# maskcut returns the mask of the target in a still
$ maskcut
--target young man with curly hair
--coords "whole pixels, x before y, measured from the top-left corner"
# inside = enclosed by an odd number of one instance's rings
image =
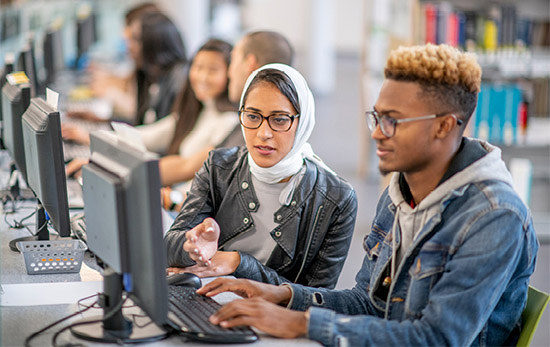
[[[273,286],[245,280],[218,279],[200,289],[199,293],[211,296],[223,291],[232,291],[249,299],[235,301],[226,305],[211,317],[211,321],[222,326],[250,325],[275,336],[286,337],[305,336],[326,345],[420,345],[424,346],[509,345],[517,341],[521,324],[520,317],[526,302],[529,278],[534,270],[538,246],[529,210],[513,190],[511,177],[505,166],[499,149],[485,142],[463,136],[464,129],[475,108],[480,87],[481,69],[473,56],[446,45],[428,45],[398,49],[391,53],[385,69],[385,79],[374,109],[366,114],[376,144],[380,171],[384,174],[393,173],[389,186],[381,196],[371,230],[363,244],[366,254],[354,288],[347,290],[328,290],[295,285]]]

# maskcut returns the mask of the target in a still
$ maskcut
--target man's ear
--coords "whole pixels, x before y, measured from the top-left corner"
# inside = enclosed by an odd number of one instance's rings
[[[457,118],[454,114],[450,114],[444,116],[439,119],[439,126],[436,133],[436,137],[441,139],[446,137],[450,135],[453,131],[457,130],[460,126],[457,122]]]
[[[250,73],[255,70],[259,68],[260,66],[257,58],[254,54],[250,53],[245,57],[245,64],[248,69],[249,69]]]

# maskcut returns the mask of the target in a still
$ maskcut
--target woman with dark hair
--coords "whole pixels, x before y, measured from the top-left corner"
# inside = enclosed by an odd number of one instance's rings
[[[180,92],[185,82],[187,63],[184,46],[180,33],[175,25],[168,17],[161,13],[154,7],[148,7],[132,15],[125,31],[129,54],[135,66],[135,71],[132,77],[125,83],[113,83],[111,89],[112,78],[94,68],[92,74],[92,80],[90,87],[95,96],[108,98],[113,102],[115,114],[113,118],[122,120],[135,125],[151,123],[167,115],[172,111],[175,99]],[[63,126],[63,139],[83,144],[89,144],[89,133],[80,127],[68,124]],[[92,120],[98,120],[95,115],[85,114],[73,115]]]
[[[238,124],[237,107],[228,100],[228,70],[232,46],[227,42],[216,39],[211,39],[201,46],[191,62],[185,85],[175,104],[174,111],[171,115],[149,125],[138,127],[147,148],[152,151],[167,155],[159,161],[161,178],[164,185],[170,185],[188,180],[193,176],[180,176],[180,170],[185,169],[194,160],[198,160],[202,163],[207,157],[207,153],[223,140],[232,129]]]
[[[147,12],[130,24],[130,35],[128,43],[129,52],[135,62],[136,68],[137,96],[137,107],[135,125],[150,123],[169,114],[172,110],[174,101],[184,84],[187,61],[184,45],[180,34],[174,23],[165,15],[159,12]]]
[[[351,185],[339,177],[316,156],[307,141],[313,129],[315,121],[314,100],[305,80],[296,70],[284,64],[268,64],[253,72],[248,78],[240,102],[239,115],[246,146],[212,150],[208,159],[193,180],[191,189],[176,220],[165,236],[169,267],[168,272],[192,272],[202,277],[229,275],[275,284],[293,282],[311,286],[333,288],[336,284],[346,258],[354,227],[357,207],[356,195]]]

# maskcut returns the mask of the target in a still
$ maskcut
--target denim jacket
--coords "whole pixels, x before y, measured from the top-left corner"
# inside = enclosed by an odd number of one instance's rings
[[[334,291],[291,285],[293,296],[288,308],[298,310],[310,310],[308,337],[326,345],[441,346],[492,346],[514,343],[518,337],[521,313],[525,305],[529,278],[534,269],[538,245],[529,210],[512,189],[509,175],[500,157],[500,150],[487,144],[467,139],[464,148],[481,145],[488,153],[448,179],[437,188],[448,185],[439,191],[441,195],[435,212],[421,227],[411,246],[407,249],[390,285],[385,287],[384,280],[389,277],[393,243],[399,246],[401,233],[395,233],[396,242],[392,242],[392,230],[398,208],[390,196],[390,189],[399,180],[394,179],[380,199],[370,233],[364,240],[365,256],[353,289]]]
[[[319,167],[309,160],[305,160],[306,171],[293,194],[291,203],[287,206],[283,205],[274,214],[274,220],[278,225],[265,237],[272,237],[277,244],[265,266],[250,254],[240,252],[241,263],[232,275],[273,284],[292,282],[311,286],[332,288],[335,286],[347,255],[353,232],[357,208],[357,201],[355,192],[349,183]],[[183,249],[186,231],[201,223],[206,217],[213,217],[220,226],[219,249],[232,251],[223,247],[229,241],[256,227],[251,213],[260,206],[252,184],[246,148],[233,147],[228,149],[218,149],[211,152],[208,160],[194,178],[191,190],[180,212],[171,228],[165,236],[169,265],[183,267],[195,264]]]

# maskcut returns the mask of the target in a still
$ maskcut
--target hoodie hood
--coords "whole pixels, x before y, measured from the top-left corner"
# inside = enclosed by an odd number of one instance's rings
[[[389,195],[396,208],[394,224],[392,229],[394,244],[394,254],[397,258],[399,264],[405,252],[413,242],[415,237],[427,222],[440,211],[441,202],[454,191],[469,184],[489,180],[498,180],[512,186],[512,178],[501,157],[501,150],[485,141],[465,137],[462,148],[453,161],[462,160],[468,163],[465,167],[451,175],[441,183],[416,206],[412,208],[403,196],[399,182],[400,173],[395,173],[391,179],[388,190]],[[470,154],[476,152],[482,154],[478,159]],[[391,269],[393,275],[396,269]]]

